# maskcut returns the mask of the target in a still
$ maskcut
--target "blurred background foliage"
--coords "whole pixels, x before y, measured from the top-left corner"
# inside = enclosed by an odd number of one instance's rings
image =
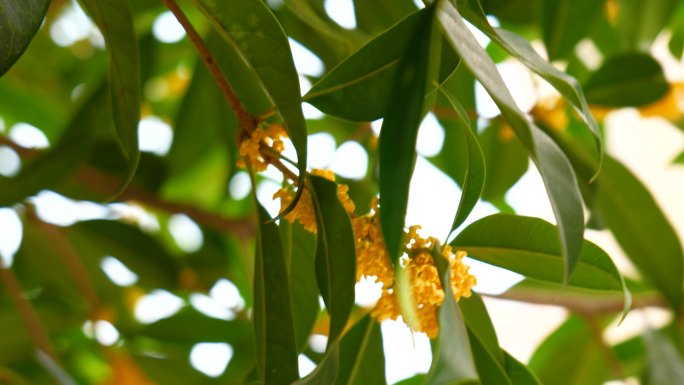
[[[339,25],[324,0],[178,1],[251,118],[284,123],[290,137],[285,154],[306,160],[306,135],[326,134],[334,140],[333,149],[352,143],[368,161],[361,172],[337,175],[362,215],[379,192],[384,215],[381,219],[391,258],[397,259],[414,163],[417,129],[428,111],[444,131],[442,149],[423,156],[464,190],[448,242],[473,258],[520,274],[527,278],[498,297],[566,307],[572,315],[539,346],[526,367],[501,348],[480,295],[445,303],[439,313],[441,335],[432,341],[433,361],[429,374],[406,379],[401,384],[525,384],[684,383],[681,307],[683,299],[681,236],[640,178],[604,149],[605,121],[612,112],[632,107],[644,118],[659,118],[682,130],[682,82],[666,73],[663,55],[654,55],[654,45],[666,46],[669,60],[680,67],[684,46],[684,2],[673,0],[472,0],[440,1],[426,7],[411,0],[353,0],[355,26]],[[321,241],[346,230],[325,209],[317,211],[320,224],[331,225],[330,236],[307,234],[299,224],[266,222],[279,211],[268,200],[284,178],[274,167],[253,177],[236,165],[246,127],[164,2],[155,0],[0,1],[0,204],[3,208],[0,290],[0,384],[287,384],[308,373],[265,375],[302,354],[319,367],[299,384],[386,384],[381,330],[365,305],[358,303],[333,320],[325,308],[337,309],[348,288],[324,293],[317,272]],[[543,176],[559,227],[535,218],[516,216],[505,195],[527,171],[531,158]],[[272,253],[282,255],[295,350],[275,353],[269,346],[282,324],[268,319],[276,293],[266,277],[272,266],[258,267]],[[633,308],[657,307],[669,311],[668,324],[616,344],[607,343],[602,334],[623,316],[631,298]],[[604,250],[582,238],[585,227],[610,230],[637,272],[624,279]],[[493,66],[513,62],[525,69],[521,76],[535,77],[533,102],[516,104]],[[295,71],[287,37],[320,59],[320,69]],[[479,198],[502,212],[461,226]],[[341,322],[341,338],[331,338],[327,349],[310,336],[325,336]],[[482,109],[485,88],[499,107],[491,114]],[[314,183],[324,208],[340,206],[323,198],[324,182]],[[269,330],[261,333],[255,323],[261,313]],[[266,287],[266,300],[255,294],[255,283]],[[672,167],[683,167],[683,151],[672,160]],[[271,214],[257,214],[256,196]],[[289,172],[307,170],[303,160]],[[333,249],[326,263],[338,263]]]

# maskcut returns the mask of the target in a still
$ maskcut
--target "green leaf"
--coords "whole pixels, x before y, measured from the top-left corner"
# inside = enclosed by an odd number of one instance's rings
[[[503,352],[499,346],[498,339],[495,330],[483,301],[479,295],[474,293],[468,298],[460,298],[459,305],[464,319],[470,333],[472,333],[495,360],[502,364],[504,363],[504,357]]]
[[[491,59],[479,45],[454,6],[448,2],[439,2],[438,18],[449,41],[466,65],[489,93],[534,160],[542,176],[557,221],[560,235],[566,282],[570,278],[577,264],[582,243],[582,236],[584,228],[583,217],[583,209],[576,177],[568,160],[555,143],[537,127],[527,119],[526,115],[519,110]]]
[[[673,159],[672,163],[677,164],[684,164],[684,151],[683,151]]]
[[[654,0],[646,2],[639,0],[617,0],[618,11],[617,26],[617,30],[621,38],[627,47],[633,50],[644,52],[648,52],[653,42],[663,28],[667,26],[668,22],[673,15],[679,2],[676,0]]]
[[[372,1],[362,0],[354,0],[354,8],[357,25],[360,30],[373,34],[382,32],[402,19],[410,14],[415,12],[417,9],[413,1],[407,0],[376,0]]]
[[[331,344],[322,361],[311,374],[295,383],[299,385],[353,385],[358,384],[381,385],[386,384],[385,375],[385,365],[381,331],[379,323],[368,314],[352,327],[339,341],[335,341]]]
[[[304,96],[305,100],[328,114],[345,119],[356,121],[371,121],[382,117],[388,112],[388,104],[394,103],[394,82],[400,69],[400,63],[407,50],[416,48],[411,41],[419,33],[430,10],[426,8],[410,15],[362,47],[313,86],[311,90]],[[442,83],[455,68],[458,62],[447,58],[445,65],[448,69],[441,69],[444,73],[437,82]],[[426,93],[434,89],[434,84],[420,89]]]
[[[356,278],[356,257],[354,236],[350,220],[345,210],[338,199],[336,184],[320,177],[310,176],[310,184],[313,188],[312,195],[313,204],[315,209],[318,233],[315,261],[316,275],[319,288],[330,317],[330,329],[328,343],[328,349],[332,342],[340,338],[345,328],[354,303]]]
[[[444,278],[445,300],[439,311],[439,322],[440,328],[439,335],[433,344],[433,357],[431,366],[424,385],[449,385],[479,383],[479,379],[472,353],[467,330],[462,313],[455,301],[449,283],[449,276],[447,272]]]
[[[0,177],[0,206],[8,206],[20,202],[24,199],[56,184],[73,172],[78,165],[88,157],[94,144],[95,128],[102,124],[101,120],[105,110],[105,95],[103,87],[98,87],[92,95],[85,99],[69,123],[62,136],[55,146],[51,148],[21,169],[17,176],[10,178]]]
[[[512,32],[501,29],[495,29],[490,26],[478,2],[474,0],[458,0],[458,6],[463,16],[505,50],[523,63],[530,69],[547,81],[567,99],[580,114],[584,122],[589,128],[595,139],[599,154],[599,163],[596,168],[595,175],[600,168],[603,157],[603,148],[600,130],[590,110],[581,87],[575,78],[559,70],[540,56],[526,39]]]
[[[297,282],[290,287],[292,299],[293,317],[297,341],[298,351],[303,351],[306,347],[311,332],[319,313],[318,288],[316,284],[315,255],[316,240],[314,236],[305,230],[300,224],[281,221],[279,226],[283,240],[285,256],[291,282]]]
[[[542,383],[558,385],[601,385],[610,378],[609,365],[606,361],[604,353],[596,342],[590,327],[581,317],[573,315],[545,340],[542,343],[531,358],[529,366],[539,377]]]
[[[254,324],[256,339],[257,364],[260,377],[264,384],[290,384],[298,378],[298,357],[291,303],[288,274],[282,243],[277,226],[271,219],[263,207],[258,205],[260,226],[257,237],[254,282]]]
[[[380,324],[368,314],[367,314],[350,329],[343,337],[340,344],[340,362],[338,376],[335,385],[353,385],[358,384],[379,385],[383,385],[387,383],[385,377],[385,362]]]
[[[541,281],[556,283],[563,283],[563,261],[556,227],[538,218],[519,216],[508,214],[495,214],[476,221],[463,230],[451,244],[456,249],[466,251],[470,257],[493,265],[498,266]],[[607,254],[595,244],[585,240],[575,272],[568,282],[568,286],[593,290],[625,292],[625,308],[628,309],[629,295],[619,272]]]
[[[430,50],[433,28],[433,13],[435,8],[431,6],[421,13],[418,25],[408,43],[409,49],[404,52],[398,65],[391,98],[382,125],[379,141],[380,164],[379,169],[379,187],[381,203],[380,220],[383,235],[392,264],[397,265],[400,255],[404,224],[408,201],[409,186],[415,163],[417,134],[424,112],[425,91],[427,86]]]
[[[597,15],[603,11],[604,1],[594,0],[544,0],[541,2],[542,14],[541,22],[543,39],[550,59],[553,60],[566,57],[568,53],[572,52],[574,47],[590,30]]]
[[[124,154],[128,161],[128,176],[121,190],[130,182],[135,172],[140,156],[140,152],[138,144],[138,124],[140,119],[141,101],[141,85],[139,56],[137,35],[134,26],[133,14],[128,0],[82,0],[83,4],[94,20],[104,37],[109,57],[109,75],[113,119],[118,139]]]
[[[301,107],[299,80],[294,64],[287,36],[266,3],[259,0],[230,0],[226,1],[210,0],[195,0],[196,4],[209,20],[213,26],[228,43],[232,45],[242,59],[256,74],[263,89],[269,98],[293,143],[297,153],[299,174],[306,175],[307,143],[306,127]]]
[[[209,317],[189,306],[184,308],[174,315],[144,326],[137,334],[162,341],[179,343],[191,345],[201,342],[228,342],[234,345],[239,345],[240,349],[251,349],[253,344],[251,329],[248,323],[237,321],[230,321]]]
[[[653,197],[643,184],[623,165],[614,159],[608,158],[605,163],[603,172],[599,180],[596,202],[596,206],[604,222],[614,235],[621,247],[647,280],[657,288],[675,309],[680,309],[683,298],[682,287],[683,283],[682,266],[684,258],[681,243],[676,233]]]
[[[591,103],[611,107],[642,106],[656,101],[665,95],[669,89],[669,85],[660,64],[648,54],[630,53],[610,58],[589,78],[584,86],[587,100]]]
[[[3,36],[0,40],[0,78],[4,75],[22,55],[37,32],[47,12],[50,0],[2,0],[0,3],[0,36]]]
[[[684,362],[674,343],[659,331],[647,327],[643,336],[648,359],[648,366],[647,373],[648,379],[647,383],[650,385],[666,385],[684,382]]]
[[[513,385],[542,385],[542,384],[535,374],[526,366],[508,353],[504,351],[504,367]]]
[[[487,170],[485,185],[482,194],[482,198],[498,205],[504,203],[505,195],[508,191],[525,173],[528,169],[529,161],[527,154],[524,148],[516,137],[512,135],[511,129],[504,123],[499,120],[494,122],[481,133],[479,137]]]
[[[465,139],[467,152],[467,167],[462,187],[462,192],[457,212],[450,230],[453,231],[461,225],[467,218],[477,203],[482,193],[484,187],[486,175],[486,170],[483,152],[481,148],[477,137],[473,131],[467,113],[454,96],[444,88],[439,88],[449,101],[457,115],[457,121],[461,124]]]
[[[473,358],[474,358],[478,374],[480,378],[480,383],[486,385],[490,384],[513,385],[506,372],[502,362],[498,361],[483,345],[483,344],[475,334],[469,328],[468,333],[469,338],[472,349]]]

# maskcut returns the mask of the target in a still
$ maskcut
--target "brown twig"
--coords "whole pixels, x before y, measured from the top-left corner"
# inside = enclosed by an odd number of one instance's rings
[[[12,299],[25,326],[30,338],[37,349],[41,350],[56,362],[60,361],[53,346],[49,338],[49,335],[35,310],[28,300],[24,297],[22,289],[18,280],[10,268],[5,267],[4,263],[0,259],[0,282],[6,289]]]
[[[250,133],[254,130],[257,124],[256,118],[246,110],[243,104],[238,98],[209,50],[198,33],[190,22],[185,14],[175,0],[162,0],[167,7],[175,16],[186,32],[190,41],[195,47],[201,59],[214,78],[217,85],[236,115],[243,131]]]

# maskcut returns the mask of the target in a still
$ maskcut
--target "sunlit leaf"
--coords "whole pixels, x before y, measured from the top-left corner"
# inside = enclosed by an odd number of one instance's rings
[[[4,37],[0,40],[0,77],[6,73],[19,58],[26,49],[39,28],[50,4],[50,0],[29,0],[25,1],[7,0],[2,0],[0,3],[0,36]]]
[[[663,295],[676,309],[680,308],[683,296],[682,289],[683,276],[682,265],[684,258],[681,242],[673,228],[649,191],[643,185],[625,166],[613,159],[606,159],[603,173],[599,180],[596,204],[603,220],[629,258],[652,284],[661,291]]]
[[[316,221],[318,230],[315,262],[317,282],[330,318],[329,346],[342,335],[345,328],[354,303],[356,276],[356,258],[354,237],[350,220],[337,195],[337,189],[336,184],[320,177],[311,176],[310,181],[313,188],[313,202],[316,214]]]
[[[535,374],[526,366],[508,353],[504,351],[504,367],[513,385],[542,385],[542,384]]]
[[[470,333],[472,333],[495,360],[502,364],[504,363],[504,357],[503,352],[499,346],[498,339],[493,325],[483,301],[479,295],[474,294],[469,298],[462,298],[459,302],[459,306],[466,324]]]

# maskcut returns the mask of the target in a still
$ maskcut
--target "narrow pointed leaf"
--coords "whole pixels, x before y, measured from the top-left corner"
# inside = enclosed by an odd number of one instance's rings
[[[457,211],[451,230],[452,232],[461,225],[467,218],[477,203],[483,191],[486,177],[486,170],[483,151],[480,146],[479,141],[472,129],[466,112],[452,93],[443,88],[440,88],[451,104],[457,116],[457,121],[461,124],[465,139],[467,152],[467,167],[462,185],[462,192]]]
[[[480,378],[481,384],[490,384],[513,385],[505,370],[503,363],[497,360],[485,347],[478,337],[469,329],[468,334],[478,374]]]
[[[465,321],[471,334],[475,335],[483,346],[495,360],[502,364],[504,363],[504,355],[499,345],[498,339],[495,330],[483,301],[477,293],[473,293],[470,298],[463,298],[458,302]]]
[[[525,174],[529,166],[529,159],[525,149],[513,134],[510,128],[503,122],[499,120],[494,122],[479,135],[479,141],[482,149],[487,170],[485,184],[482,194],[482,198],[491,202],[498,206],[505,204],[505,195],[512,186]]]
[[[301,106],[301,96],[298,75],[295,68],[287,36],[266,3],[260,0],[230,0],[226,1],[210,0],[194,0],[197,5],[224,39],[234,47],[244,62],[254,71],[283,124],[297,152],[299,175],[306,174],[307,144],[307,133]]]
[[[576,79],[566,73],[559,70],[540,56],[526,39],[512,32],[506,30],[493,28],[487,20],[478,0],[458,0],[457,5],[463,16],[507,52],[519,60],[529,68],[548,82],[561,93],[579,113],[594,136],[599,154],[599,162],[596,166],[595,175],[600,169],[604,151],[599,127],[590,110],[583,91]]]
[[[508,353],[504,351],[504,366],[509,378],[514,385],[542,385],[542,384],[535,374],[526,366]]]
[[[400,61],[392,90],[392,94],[382,126],[379,141],[380,166],[379,171],[379,187],[381,203],[380,218],[382,231],[392,263],[396,265],[399,258],[405,218],[408,202],[409,185],[415,164],[417,135],[424,111],[425,92],[427,85],[434,7],[427,7],[428,12],[421,13],[419,24],[407,45],[412,48],[404,52]]]
[[[115,128],[119,142],[128,162],[128,177],[121,189],[131,181],[139,162],[140,154],[138,143],[138,124],[140,119],[141,101],[141,82],[138,41],[134,25],[133,14],[128,0],[121,1],[113,0],[82,0],[83,4],[94,20],[104,37],[109,59],[109,77],[113,118]]]
[[[353,385],[358,384],[379,385],[383,385],[387,383],[385,376],[385,362],[380,324],[368,314],[352,327],[343,337],[340,344],[340,368],[335,385]]]
[[[553,141],[530,121],[515,103],[493,62],[477,42],[454,6],[448,2],[439,2],[438,18],[448,40],[466,65],[488,92],[531,155],[540,172],[549,196],[552,207],[558,223],[564,264],[565,282],[571,276],[577,264],[582,243],[582,235],[584,230],[583,209],[575,174],[567,158]]]
[[[0,0],[0,7],[0,45],[0,77],[5,74],[22,55],[37,32],[47,12],[50,0]]]
[[[541,219],[507,214],[496,214],[478,220],[463,230],[452,243],[453,248],[466,251],[470,257],[487,263],[507,269],[537,280],[554,283],[563,283],[563,260],[556,227]],[[588,241],[584,241],[582,249],[575,272],[567,283],[567,286],[593,290],[623,292],[625,297],[625,309],[629,308],[629,295],[619,272],[607,254],[597,246]]]
[[[439,312],[439,319],[440,331],[433,349],[433,358],[430,370],[424,383],[426,385],[447,385],[479,383],[479,379],[472,353],[467,330],[461,311],[453,298],[449,283],[448,273],[444,276],[445,300]]]
[[[599,181],[596,204],[603,220],[627,255],[640,271],[663,295],[675,309],[679,309],[683,300],[682,286],[683,282],[682,266],[684,258],[681,242],[673,228],[651,194],[641,182],[623,165],[611,158],[607,158]]]
[[[354,235],[349,217],[338,198],[336,184],[320,177],[311,176],[312,195],[318,230],[315,262],[317,282],[326,307],[330,317],[329,348],[331,343],[340,338],[346,326],[354,303],[356,276],[356,259]]]
[[[257,361],[259,376],[264,384],[290,384],[298,378],[298,357],[290,296],[289,281],[282,243],[277,227],[263,207],[259,206],[259,231],[257,237],[254,282],[254,323],[256,342]]]
[[[328,348],[324,357],[315,369],[309,375],[294,382],[293,385],[329,385],[335,383],[339,370],[340,352],[339,345],[340,341],[338,340],[333,342]]]
[[[318,298],[319,292],[316,284],[315,257],[316,238],[297,223],[290,224],[286,221],[281,221],[279,227],[282,235],[286,262],[288,266],[290,282],[297,283],[290,286],[292,299],[293,317],[298,349],[301,353],[305,348],[319,312],[319,305]]]

